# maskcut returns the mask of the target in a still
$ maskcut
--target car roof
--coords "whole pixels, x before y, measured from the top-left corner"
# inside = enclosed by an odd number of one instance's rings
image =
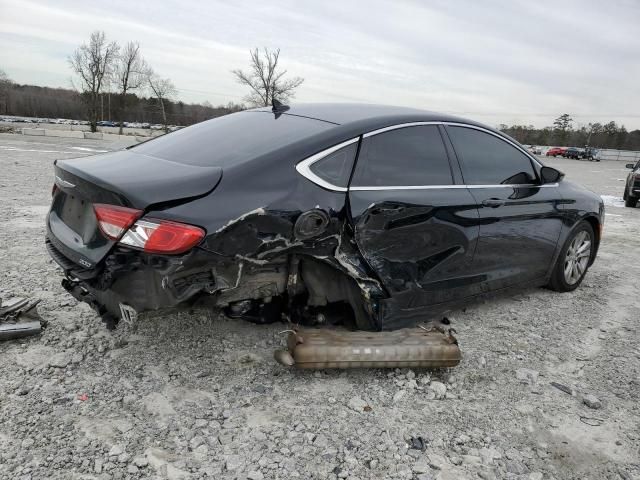
[[[477,125],[486,128],[491,128],[473,121],[452,115],[414,108],[361,103],[303,103],[290,105],[282,114],[311,118],[340,125],[355,123],[363,124],[369,121],[373,124],[388,123],[396,123],[422,121],[432,121],[455,122]],[[271,107],[263,107],[254,110],[272,112]]]

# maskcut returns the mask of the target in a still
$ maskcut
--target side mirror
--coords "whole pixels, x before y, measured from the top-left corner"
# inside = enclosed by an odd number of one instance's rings
[[[634,169],[635,165],[632,163],[628,163],[630,164],[626,164],[626,168],[630,169]]]
[[[564,178],[564,175],[565,174],[554,168],[546,166],[543,166],[540,171],[541,180],[543,184],[550,184],[558,182]]]

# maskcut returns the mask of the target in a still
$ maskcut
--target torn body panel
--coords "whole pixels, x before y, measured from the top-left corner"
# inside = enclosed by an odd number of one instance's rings
[[[421,320],[431,305],[448,302],[481,292],[482,274],[474,275],[473,261],[480,228],[478,211],[472,196],[466,189],[418,190],[399,190],[393,191],[350,191],[350,207],[355,227],[355,241],[371,269],[380,279],[389,296],[380,300],[380,319],[383,329],[390,330],[412,325]]]
[[[370,329],[380,329],[376,321],[376,300],[385,294],[377,280],[372,277],[349,236],[342,213],[314,208],[306,212],[292,212],[259,208],[231,221],[196,248],[185,254],[176,256],[150,254],[121,246],[115,247],[89,275],[74,264],[62,265],[68,278],[63,285],[77,298],[92,305],[110,325],[115,325],[123,304],[139,312],[199,304],[224,308],[242,302],[270,303],[274,297],[300,296],[305,299],[303,308],[292,308],[282,313],[292,321],[303,321],[310,307],[325,307],[338,301],[349,305],[357,318],[356,325],[363,325]],[[300,229],[300,218],[322,219]],[[52,256],[65,258],[50,241],[48,246]],[[295,303],[291,298],[287,305],[293,307]]]

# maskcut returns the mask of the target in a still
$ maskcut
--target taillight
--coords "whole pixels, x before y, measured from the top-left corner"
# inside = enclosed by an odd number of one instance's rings
[[[143,213],[141,210],[118,206],[103,204],[94,204],[93,208],[101,231],[106,236],[112,240],[118,240],[122,235]]]
[[[54,183],[52,189],[51,194],[52,198],[58,190],[59,189],[56,183]]]
[[[145,252],[165,254],[177,254],[182,253],[190,249],[199,243],[205,237],[205,231],[199,227],[170,221],[155,219],[148,219],[144,218],[137,221],[125,234],[122,238],[119,243],[144,250]]]

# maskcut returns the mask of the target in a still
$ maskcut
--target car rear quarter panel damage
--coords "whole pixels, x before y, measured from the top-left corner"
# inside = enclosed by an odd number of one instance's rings
[[[118,317],[118,304],[127,300],[138,311],[170,307],[200,301],[222,307],[248,299],[268,302],[287,293],[290,298],[303,293],[307,298],[306,307],[322,306],[335,301],[342,301],[351,305],[362,326],[375,329],[377,316],[375,299],[385,296],[385,292],[358,252],[345,208],[346,193],[324,190],[296,173],[292,163],[280,161],[260,169],[264,176],[242,168],[225,170],[224,177],[217,189],[207,196],[179,205],[153,211],[153,216],[202,226],[209,232],[203,243],[188,254],[177,256],[150,255],[119,246],[105,259],[102,272],[90,284],[90,292],[99,304],[107,306],[105,315]]]

